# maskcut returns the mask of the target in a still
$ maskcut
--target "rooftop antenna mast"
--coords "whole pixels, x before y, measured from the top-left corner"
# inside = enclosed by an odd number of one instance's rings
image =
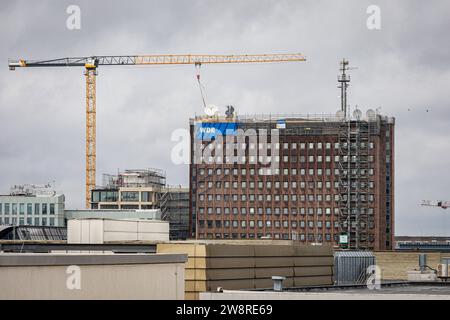
[[[342,71],[341,75],[338,76],[338,82],[341,84],[337,87],[341,89],[341,111],[342,111],[344,115],[344,119],[347,119],[347,89],[349,85],[350,80],[350,76],[345,73],[349,70],[348,64],[350,63],[344,58],[340,63],[341,66],[340,71]]]

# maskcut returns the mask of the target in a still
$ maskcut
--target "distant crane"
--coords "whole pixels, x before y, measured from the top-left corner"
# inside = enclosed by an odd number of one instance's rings
[[[257,54],[249,55],[245,54],[237,55],[221,55],[217,54],[211,55],[174,55],[170,54],[160,55],[141,55],[107,56],[71,57],[48,60],[9,60],[9,66],[10,70],[20,67],[85,67],[86,89],[86,194],[86,208],[90,208],[91,190],[95,187],[96,175],[96,79],[98,66],[103,65],[113,66],[124,65],[182,65],[190,64],[198,67],[202,64],[220,64],[243,63],[287,62],[294,61],[306,61],[306,58],[300,53],[292,54]]]
[[[446,209],[450,207],[450,201],[446,201],[438,200],[437,201],[433,200],[423,200],[421,205],[424,206],[428,206],[441,207],[442,209]]]

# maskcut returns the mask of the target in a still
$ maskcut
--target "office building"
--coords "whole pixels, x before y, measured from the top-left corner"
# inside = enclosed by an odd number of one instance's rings
[[[49,226],[64,226],[64,214],[65,198],[63,194],[59,194],[49,185],[42,186],[36,185],[19,185],[12,187],[9,195],[0,195],[0,224],[6,225]]]
[[[103,186],[93,189],[91,197],[91,209],[154,209],[158,208],[158,196],[165,184],[165,174],[162,170],[156,169],[141,169],[137,170],[126,170],[115,175],[103,174]]]
[[[368,110],[365,116],[357,109],[351,118],[339,112],[335,115],[323,116],[238,116],[228,109],[227,117],[211,116],[190,118],[191,142],[190,188],[190,231],[192,236],[198,239],[254,239],[259,238],[290,239],[305,243],[318,243],[333,244],[342,248],[381,250],[392,249],[394,237],[394,118],[387,117]]]

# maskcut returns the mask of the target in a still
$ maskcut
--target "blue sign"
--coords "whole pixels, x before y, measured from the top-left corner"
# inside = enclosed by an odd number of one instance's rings
[[[278,129],[284,129],[286,128],[286,124],[285,120],[277,120],[276,127]]]
[[[213,122],[209,123],[205,122],[196,125],[196,134],[195,132],[196,139],[204,140],[208,140],[215,139],[217,135],[237,135],[237,123],[226,122],[224,123]]]

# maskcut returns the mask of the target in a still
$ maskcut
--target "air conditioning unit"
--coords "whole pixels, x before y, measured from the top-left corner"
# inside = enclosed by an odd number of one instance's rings
[[[444,264],[442,263],[438,265],[438,277],[449,277],[449,264]]]

